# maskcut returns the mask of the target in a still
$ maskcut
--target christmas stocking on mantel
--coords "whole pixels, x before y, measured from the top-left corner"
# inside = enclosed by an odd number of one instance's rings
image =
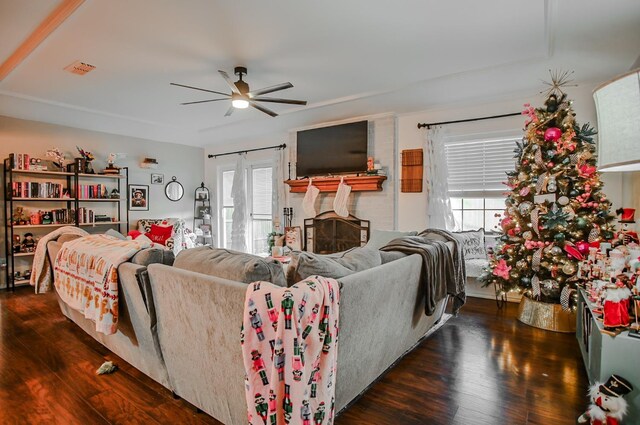
[[[349,213],[347,207],[348,198],[351,191],[351,187],[344,182],[344,177],[341,177],[341,180],[339,184],[334,202],[334,210],[336,214],[342,217],[348,217]]]
[[[307,217],[316,217],[315,204],[318,195],[320,191],[317,187],[312,185],[312,179],[310,178],[306,193],[303,200],[302,204],[303,210]]]

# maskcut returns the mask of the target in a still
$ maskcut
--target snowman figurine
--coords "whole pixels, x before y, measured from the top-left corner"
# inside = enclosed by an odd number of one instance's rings
[[[628,381],[621,377],[616,375],[611,375],[605,384],[596,383],[590,387],[589,392],[591,403],[587,411],[578,418],[578,423],[583,424],[589,423],[591,425],[620,425],[627,409],[627,402],[622,397],[633,391],[633,387]]]

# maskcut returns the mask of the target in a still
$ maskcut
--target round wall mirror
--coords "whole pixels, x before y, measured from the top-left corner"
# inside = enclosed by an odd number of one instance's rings
[[[172,181],[168,183],[165,187],[165,193],[168,199],[172,201],[179,201],[183,197],[184,193],[184,189],[181,183],[178,182],[175,176],[173,176]]]

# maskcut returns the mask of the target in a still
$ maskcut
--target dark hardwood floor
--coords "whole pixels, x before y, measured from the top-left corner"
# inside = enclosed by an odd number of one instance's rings
[[[517,305],[510,304],[504,311],[497,310],[494,302],[471,298],[458,318],[454,318],[407,356],[335,421],[337,425],[358,424],[573,424],[586,406],[587,380],[574,336],[541,331],[515,321]],[[2,291],[0,295],[0,424],[208,424],[220,423],[181,400],[174,400],[170,392],[111,353],[62,316],[52,295],[33,295],[30,288],[20,288],[14,293]],[[98,377],[93,373],[104,360],[114,360],[121,369],[114,374]]]

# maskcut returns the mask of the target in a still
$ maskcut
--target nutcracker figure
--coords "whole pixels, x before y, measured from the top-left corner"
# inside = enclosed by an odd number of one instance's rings
[[[250,321],[251,325],[255,330],[259,341],[263,341],[265,339],[264,334],[262,328],[263,323],[259,314],[255,308],[251,310],[250,309],[249,315],[250,313]]]
[[[324,339],[324,334],[328,332],[329,328],[329,306],[323,306],[323,311],[320,322],[318,327],[320,331],[320,340]]]
[[[267,293],[266,295],[265,293],[265,298],[268,310],[268,316],[274,330],[277,330],[278,310],[274,307],[272,299],[271,294],[272,293]]]
[[[314,425],[322,425],[325,415],[325,406],[324,402],[321,402],[318,406],[318,408],[315,413],[314,416]]]
[[[312,310],[312,315],[311,313],[310,319],[302,334],[302,338],[304,339],[308,336],[312,329],[312,326],[316,319],[319,311],[319,304],[315,304]]]
[[[265,368],[265,364],[261,354],[260,354],[258,350],[252,350],[251,354],[252,358],[253,368],[259,375],[262,381],[263,385],[267,385],[269,384],[266,373]]]
[[[270,390],[269,400],[268,404],[269,410],[270,425],[276,425],[277,423],[276,401],[276,397],[273,391],[274,390]]]
[[[291,415],[293,411],[293,406],[290,395],[290,386],[287,384],[284,385],[285,389],[285,393],[283,401],[283,407],[285,423],[290,423],[291,417]]]
[[[616,375],[612,375],[605,384],[596,383],[590,387],[589,392],[591,403],[587,411],[578,418],[578,423],[583,424],[588,423],[592,425],[620,425],[627,409],[627,401],[622,397],[633,391],[633,386],[625,379]]]
[[[615,284],[607,286],[604,298],[603,313],[603,320],[605,328],[627,327],[630,323],[629,310],[631,292],[627,285],[628,277],[622,274],[615,277]]]
[[[266,425],[267,415],[268,406],[264,399],[260,393],[256,393],[255,396],[255,407],[256,411],[262,419],[264,424]]]
[[[300,347],[298,343],[298,339],[294,337],[294,354],[292,358],[292,366],[295,380],[299,381],[302,374],[301,369],[302,371],[302,363],[300,355]],[[298,379],[295,379],[296,375],[296,371],[300,373],[298,375],[297,373]]]
[[[305,293],[299,305],[298,304],[299,321],[301,320],[303,316],[305,311],[305,307],[308,299],[308,297],[307,293]]]
[[[639,243],[639,238],[637,232],[634,231],[634,227],[635,221],[634,217],[635,213],[635,209],[629,208],[621,208],[616,210],[616,214],[620,215],[619,223],[620,227],[619,232],[616,237],[617,243],[620,244],[627,245],[633,242]]]
[[[303,399],[302,404],[300,411],[300,417],[302,420],[302,425],[311,425],[311,417],[312,415],[308,400],[304,400]]]
[[[292,319],[292,313],[294,304],[293,295],[289,290],[286,290],[283,295],[283,299],[281,302],[281,310],[283,314],[284,312],[285,318],[285,329],[291,329]]]
[[[285,357],[284,349],[281,345],[275,349],[274,354],[275,359],[274,364],[278,373],[278,377],[279,381],[284,381],[284,377]]]

